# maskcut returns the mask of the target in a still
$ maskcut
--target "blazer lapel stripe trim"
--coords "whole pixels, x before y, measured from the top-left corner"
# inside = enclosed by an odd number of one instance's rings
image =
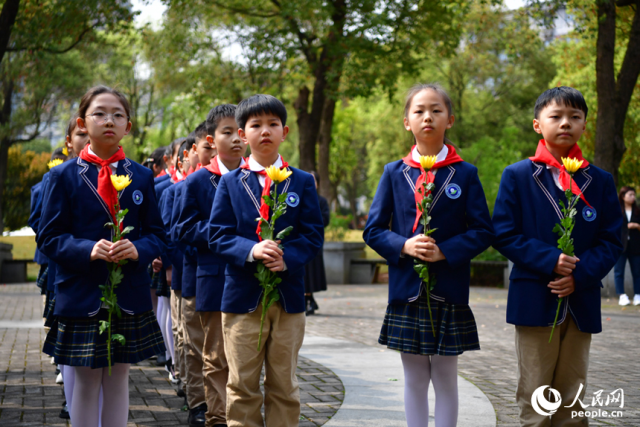
[[[127,158],[126,157],[123,164],[123,168],[126,172],[128,176],[132,181],[133,179],[133,173],[130,169],[129,171],[129,166],[131,166],[131,161]],[[126,188],[122,190],[119,195],[119,197],[120,199],[127,189],[128,188]]]
[[[431,213],[437,202],[443,193],[450,182],[452,178],[455,173],[455,169],[451,166],[447,166],[447,167],[450,171],[450,172],[444,184],[442,185],[434,199],[432,204],[430,208],[429,209],[429,213]]]
[[[291,178],[290,177],[286,179],[284,188],[282,192],[283,193],[287,193],[291,182]]]
[[[109,219],[112,220],[110,211],[109,211],[108,207],[102,197],[98,194],[97,190],[93,185],[85,174],[88,170],[90,166],[79,158],[78,159],[77,164],[84,168],[79,173],[82,178],[94,194],[100,203],[107,214]]]
[[[213,186],[217,189],[218,185],[218,183],[216,181],[216,175],[214,174],[212,174],[210,178],[210,180]]]
[[[548,190],[542,183],[539,178],[539,175],[544,168],[536,163],[533,164],[538,168],[534,172],[532,176],[536,182],[542,190],[552,205],[556,213],[561,220],[563,218],[562,213],[559,206],[552,196]]]
[[[250,172],[244,171],[243,172],[243,177],[241,177],[241,181],[246,191],[249,195],[252,201],[258,212],[259,214],[260,210],[260,205],[257,200],[246,181],[250,174]]]
[[[592,181],[593,179],[587,172],[587,171],[589,168],[589,166],[588,166],[580,171],[585,176],[587,180],[581,189],[581,192],[584,194],[586,190]]]
[[[408,173],[409,170],[411,169],[410,166],[406,166],[403,170],[403,173],[405,177],[411,188],[412,193],[415,193],[415,183],[412,182],[411,178]]]

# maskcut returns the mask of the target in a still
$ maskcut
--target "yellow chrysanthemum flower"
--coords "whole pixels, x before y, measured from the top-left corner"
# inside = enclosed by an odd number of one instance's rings
[[[576,158],[561,158],[562,162],[567,172],[568,172],[572,174],[578,171],[582,165],[584,161],[583,160],[579,160]]]
[[[293,172],[285,168],[281,169],[273,165],[265,169],[265,171],[269,177],[273,182],[277,184],[287,179]]]
[[[131,184],[131,179],[126,175],[111,175],[111,181],[115,189],[119,192],[121,191]]]
[[[70,155],[69,154],[68,149],[69,148],[65,147],[62,149],[62,153],[66,156]]]
[[[420,156],[419,159],[420,164],[424,170],[429,170],[433,167],[436,162],[437,156],[435,155],[431,155],[433,156]]]
[[[63,162],[63,160],[59,159],[55,159],[50,161],[47,163],[48,168],[51,169],[56,166],[61,165]]]

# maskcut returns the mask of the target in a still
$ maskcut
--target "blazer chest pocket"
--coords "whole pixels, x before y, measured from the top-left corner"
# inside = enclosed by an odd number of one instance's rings
[[[204,265],[198,265],[197,270],[197,277],[210,276],[217,276],[219,273],[219,269],[220,271],[219,265],[215,264],[211,264],[207,265],[206,264]]]

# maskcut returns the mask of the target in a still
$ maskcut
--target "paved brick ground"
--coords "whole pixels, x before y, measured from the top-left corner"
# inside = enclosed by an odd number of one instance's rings
[[[65,425],[57,416],[62,400],[61,387],[54,384],[53,367],[39,350],[45,333],[37,325],[40,309],[40,301],[34,285],[0,286],[0,426]],[[497,289],[472,288],[471,303],[478,325],[482,350],[461,355],[459,373],[480,387],[494,405],[499,426],[518,426],[515,398],[516,365],[514,347],[514,327],[505,323],[506,291]],[[621,387],[626,395],[621,419],[596,419],[591,421],[591,426],[608,425],[640,426],[640,307],[619,308],[613,300],[603,299],[603,333],[594,335],[592,343],[587,398],[601,388],[606,394]],[[386,307],[387,285],[364,286],[330,286],[327,292],[315,294],[320,307],[318,315],[307,318],[307,334],[346,339],[378,347],[377,338]],[[132,368],[130,426],[183,425],[187,414],[179,411],[181,400],[175,396],[162,370],[146,364]],[[345,392],[337,377],[322,366],[301,358],[298,373],[303,401],[301,426],[323,425],[338,408]]]
[[[518,426],[518,410],[515,400],[516,376],[516,363],[514,337],[514,326],[506,324],[506,290],[491,288],[472,288],[470,303],[477,321],[482,350],[463,354],[459,361],[459,373],[479,387],[493,403],[499,426]],[[593,335],[590,357],[589,382],[584,403],[589,405],[594,392],[603,389],[603,395],[620,388],[624,390],[624,399],[623,417],[618,419],[591,419],[590,426],[615,425],[640,426],[640,307],[618,307],[613,300],[603,299],[603,333]],[[387,285],[341,286],[330,286],[327,292],[315,294],[320,309],[317,315],[307,318],[307,334],[326,336],[351,340],[378,347],[377,340],[386,307]]]
[[[0,426],[66,426],[71,425],[58,417],[63,400],[62,386],[55,384],[55,367],[49,363],[49,358],[40,351],[45,337],[44,329],[40,327],[41,299],[34,284],[0,286]],[[180,410],[184,400],[177,397],[164,371],[147,362],[131,367],[130,382],[130,426],[169,426],[186,425],[187,413]],[[338,377],[322,365],[301,357],[298,368],[302,405],[300,427],[320,426],[327,422],[339,408],[344,397],[344,388]]]

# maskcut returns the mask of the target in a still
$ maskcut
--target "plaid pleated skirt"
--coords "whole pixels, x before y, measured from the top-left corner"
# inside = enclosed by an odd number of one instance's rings
[[[151,264],[148,268],[148,273],[152,279],[150,287],[156,290],[156,295],[159,296],[170,297],[171,291],[170,287],[166,279],[166,271],[163,267],[159,273],[154,273]]]
[[[48,264],[44,264],[42,265],[41,265],[36,283],[41,292],[41,295],[45,295],[47,289],[48,271]]]
[[[90,367],[94,369],[108,367],[107,346],[108,332],[99,333],[99,321],[108,319],[107,309],[101,309],[95,317],[83,318],[57,317],[46,338],[43,348],[43,352],[53,357],[57,364]],[[122,334],[125,339],[125,344],[112,343],[112,363],[138,363],[151,357],[165,352],[163,338],[153,311],[149,311],[140,314],[130,315],[122,312],[122,318],[112,317],[112,334]]]
[[[405,353],[424,355],[441,355],[446,356],[459,355],[466,351],[480,350],[478,335],[475,319],[469,305],[452,304],[440,302],[433,299],[430,300],[435,336],[433,335],[427,302],[426,292],[422,292],[416,301],[405,304],[389,304],[387,308],[379,339],[379,343],[395,350]]]
[[[56,316],[54,316],[55,304],[55,296],[52,292],[51,295],[48,292],[45,304],[43,316],[45,319],[44,326],[50,328],[53,326]]]

